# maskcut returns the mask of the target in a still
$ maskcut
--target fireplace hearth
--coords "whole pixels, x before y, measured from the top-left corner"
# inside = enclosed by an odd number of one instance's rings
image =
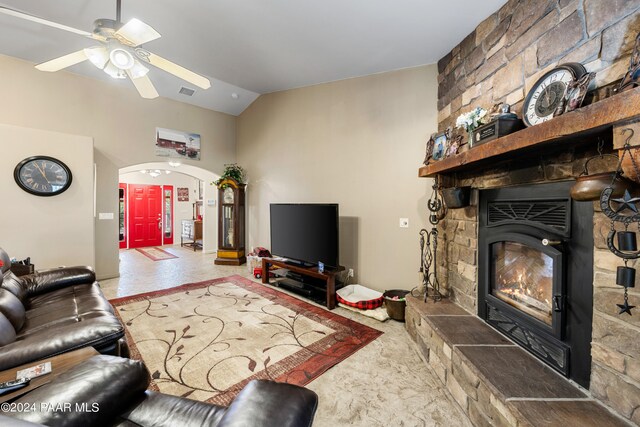
[[[553,368],[585,387],[589,386],[591,363],[590,348],[592,327],[593,227],[593,204],[589,202],[576,202],[571,200],[568,192],[573,182],[560,182],[480,191],[479,208],[479,291],[478,313],[481,318]]]

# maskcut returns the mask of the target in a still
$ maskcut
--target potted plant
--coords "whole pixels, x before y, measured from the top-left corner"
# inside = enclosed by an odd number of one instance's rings
[[[474,130],[480,126],[486,123],[487,110],[480,107],[476,107],[475,109],[469,112],[462,114],[457,118],[456,123],[456,128],[461,128],[468,132],[469,136],[468,138],[469,146],[473,148],[474,142]]]
[[[244,184],[246,177],[246,172],[242,167],[235,163],[231,164],[225,164],[225,168],[220,178],[211,184],[215,185],[220,188],[225,188],[229,185],[223,182],[227,179],[231,179],[235,180],[239,184]]]

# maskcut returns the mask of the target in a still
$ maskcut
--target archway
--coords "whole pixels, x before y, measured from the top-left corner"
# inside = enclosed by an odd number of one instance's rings
[[[156,178],[158,183],[163,182],[167,182],[172,174],[188,176],[197,180],[202,181],[201,192],[203,224],[203,253],[214,253],[217,249],[217,188],[210,184],[219,178],[219,175],[202,168],[177,162],[150,162],[127,166],[119,169],[119,177],[126,175],[131,176],[142,171],[158,171],[161,173],[156,177],[151,179],[147,173],[147,179],[142,183],[153,182]],[[176,240],[173,243],[180,242],[180,229],[176,228],[175,233]],[[195,195],[192,191],[194,201],[200,198],[200,194]],[[197,193],[201,193],[199,189]],[[170,173],[168,176],[166,172]]]

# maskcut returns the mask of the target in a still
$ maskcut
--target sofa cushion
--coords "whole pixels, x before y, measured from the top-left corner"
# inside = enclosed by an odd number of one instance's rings
[[[20,301],[24,302],[27,294],[28,290],[23,281],[16,276],[13,272],[9,271],[4,273],[2,282],[1,287],[9,291],[17,297]]]
[[[94,283],[89,285],[76,285],[28,298],[26,304],[26,321],[21,335],[27,335],[38,331],[42,328],[47,328],[57,325],[72,324],[94,318],[106,316],[115,317],[112,307],[104,296],[98,284]]]
[[[10,321],[4,315],[0,313],[0,346],[4,346],[9,344],[15,342],[16,337],[16,333],[14,328]]]
[[[11,323],[16,331],[20,331],[22,329],[26,316],[24,307],[21,301],[12,293],[5,289],[0,289],[0,313],[4,314]]]

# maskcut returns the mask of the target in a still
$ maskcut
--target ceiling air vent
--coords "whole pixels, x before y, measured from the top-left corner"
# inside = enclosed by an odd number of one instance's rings
[[[180,88],[179,93],[188,96],[193,96],[193,95],[195,92],[195,90],[190,88],[184,87],[184,86]]]

